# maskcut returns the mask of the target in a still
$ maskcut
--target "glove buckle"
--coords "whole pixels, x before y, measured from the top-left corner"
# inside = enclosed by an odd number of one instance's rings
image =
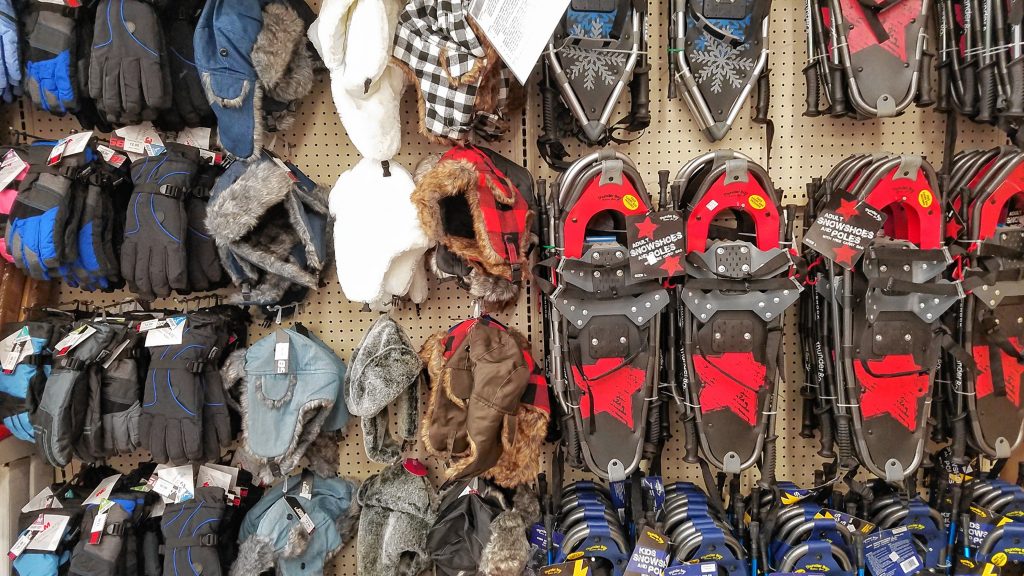
[[[124,523],[119,522],[107,526],[104,531],[107,535],[116,536],[123,536],[125,529]]]
[[[203,372],[205,365],[206,361],[190,361],[185,365],[188,371],[194,374],[198,374]]]
[[[57,361],[57,367],[71,371],[79,371],[85,366],[85,362],[77,358],[66,356],[61,356]]]
[[[200,545],[206,547],[215,547],[218,543],[218,538],[217,534],[205,534],[199,537]]]
[[[157,191],[160,194],[175,199],[180,199],[188,190],[180,186],[172,185],[165,185],[160,185]]]

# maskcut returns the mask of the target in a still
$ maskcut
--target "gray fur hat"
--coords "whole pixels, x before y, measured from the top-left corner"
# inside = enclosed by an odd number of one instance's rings
[[[437,499],[434,491],[427,478],[415,475],[408,471],[402,463],[396,463],[366,480],[359,489],[356,497],[361,509],[358,528],[357,551],[358,574],[366,576],[415,576],[426,568],[429,561],[426,545],[427,534],[436,514]]]
[[[396,463],[401,456],[401,449],[388,432],[388,406],[397,400],[398,408],[398,436],[408,442],[416,437],[419,409],[419,384],[423,363],[402,327],[388,315],[381,315],[371,326],[354,352],[348,367],[344,384],[345,400],[350,413],[360,417],[366,453],[372,461],[388,464]]]

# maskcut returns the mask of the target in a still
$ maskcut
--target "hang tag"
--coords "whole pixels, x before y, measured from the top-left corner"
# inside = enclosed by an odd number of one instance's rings
[[[102,365],[104,370],[108,369],[120,356],[132,341],[132,338],[125,338],[115,347],[107,359]]]
[[[307,500],[312,500],[314,477],[311,471],[305,470],[302,474],[299,487],[299,496]]]
[[[54,346],[58,356],[64,356],[70,351],[93,335],[97,330],[90,325],[81,325],[67,335]]]
[[[627,501],[628,498],[626,481],[622,480],[618,480],[609,483],[609,490],[611,503],[617,512],[620,522],[625,522]]]
[[[22,513],[49,508],[62,508],[61,504],[49,486],[44,488],[31,499],[26,505],[21,508]]]
[[[718,573],[718,566],[716,562],[699,562],[700,563],[674,565],[668,568],[664,571],[664,576],[716,576]]]
[[[63,151],[63,156],[65,157],[70,156],[84,152],[89,142],[93,136],[93,131],[90,130],[81,132],[71,135],[66,138],[67,142],[66,147]]]
[[[152,329],[146,332],[145,347],[168,346],[172,346],[181,344],[186,320],[186,316],[175,316],[165,320],[166,326]]]
[[[172,141],[197,148],[201,150],[210,148],[211,138],[211,129],[207,127],[188,127],[176,133]]]
[[[286,165],[284,161],[280,159],[277,155],[272,154],[270,157],[274,163],[284,170],[289,177],[293,182],[297,182],[298,180],[297,176],[293,173],[291,169]]]
[[[548,532],[544,524],[539,522],[532,525],[528,534],[528,541],[539,548],[543,549],[547,547]],[[553,549],[559,549],[564,538],[563,534],[556,530],[551,533],[551,541]]]
[[[1012,520],[987,508],[974,504],[969,507],[969,525],[967,528],[967,543],[970,547],[977,548],[986,540],[988,536],[995,528],[1004,524]]]
[[[473,20],[495,49],[508,68],[524,87],[528,84],[528,78],[570,4],[570,0],[548,0],[542,1],[520,0],[474,0],[467,5]]]
[[[8,558],[13,561],[21,555],[37,533],[27,529],[18,539],[11,548],[8,554]]]
[[[664,278],[681,275],[684,271],[684,256],[685,248],[684,219],[680,211],[666,210],[625,217],[630,272],[633,279]]]
[[[238,487],[237,482],[239,474],[239,469],[235,467],[212,463],[205,463],[203,466],[209,469],[220,472],[229,476],[230,480],[228,489],[235,489]]]
[[[204,463],[199,469],[197,474],[196,483],[197,487],[217,487],[222,489],[226,492],[232,488],[232,479],[231,475],[219,470],[213,469]]]
[[[403,467],[410,473],[418,477],[426,477],[428,472],[426,467],[419,459],[413,458],[406,458],[403,462]]]
[[[10,374],[14,372],[18,363],[23,359],[32,354],[34,347],[30,345],[31,337],[27,326],[23,326],[16,332],[10,335],[0,342],[0,367],[4,374]]]
[[[594,573],[592,570],[594,561],[590,557],[585,557],[566,562],[543,567],[539,573],[545,576],[588,576]]]
[[[162,147],[164,144],[159,134],[150,122],[145,122],[138,125],[123,127],[115,130],[113,135],[110,138],[110,145],[126,152],[131,156],[133,154],[143,155],[147,153],[146,146],[155,144]]]
[[[120,167],[128,160],[127,156],[116,151],[102,144],[97,146],[97,150],[105,162],[115,167]]]
[[[100,505],[96,515],[94,517],[89,533],[88,544],[93,545],[99,544],[102,537],[107,518],[107,512],[114,503],[109,500],[103,500]]]
[[[50,551],[55,551],[59,546],[62,540],[69,521],[69,516],[64,515],[44,514],[42,520],[42,529],[32,540],[26,548],[27,550]]]
[[[659,519],[663,510],[666,496],[663,483],[662,477],[658,476],[646,476],[641,479],[641,485],[648,509],[655,511],[655,519]]]
[[[27,173],[29,169],[29,165],[17,154],[15,150],[11,149],[4,156],[0,165],[0,189],[5,189],[13,182],[24,177]]]
[[[306,512],[299,500],[294,496],[289,495],[284,497],[286,502],[291,509],[307,534],[311,534],[316,528],[314,523],[310,516]]]
[[[954,461],[952,448],[948,446],[940,450],[938,454],[938,460],[940,465],[947,475],[948,482],[952,484],[961,484],[974,478],[975,469],[973,465],[976,459],[969,459],[965,464],[959,464]]]
[[[68,138],[61,138],[51,150],[47,160],[47,166],[53,166],[57,164],[62,160],[64,152],[68,144]]]
[[[121,474],[115,474],[102,480],[83,503],[83,505],[96,504],[101,504],[104,499],[110,494],[121,477]]]
[[[164,318],[155,319],[147,320],[142,322],[137,325],[137,332],[147,332],[156,328],[169,325],[168,319]]]
[[[882,228],[886,219],[886,215],[844,191],[839,191],[833,195],[831,200],[820,213],[803,239],[803,244],[819,252],[826,258],[847,269],[851,270]]]
[[[275,332],[275,353],[274,357],[275,363],[275,374],[286,374],[289,370],[289,350],[290,344],[287,332],[283,330],[279,330]]]
[[[845,528],[851,533],[855,533],[859,532],[866,535],[874,531],[876,525],[870,522],[843,512],[831,509],[823,508],[815,514],[814,519],[833,519],[839,525]]]
[[[884,530],[868,536],[864,539],[864,552],[866,565],[873,576],[910,576],[919,572],[922,568],[921,560],[915,547],[913,537],[905,526],[890,530]]]
[[[664,534],[652,529],[643,529],[639,534],[636,544],[623,576],[662,576],[669,563],[669,543]]]

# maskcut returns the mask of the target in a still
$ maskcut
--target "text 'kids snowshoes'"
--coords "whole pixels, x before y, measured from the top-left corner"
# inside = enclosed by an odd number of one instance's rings
[[[632,133],[642,132],[650,123],[649,100],[649,84],[646,41],[647,13],[646,1],[628,0],[572,0],[551,38],[543,61],[544,77],[541,87],[543,98],[543,131],[538,140],[538,146],[545,161],[555,169],[566,169],[568,155],[560,141],[563,137],[572,135],[588,145],[602,146],[610,142],[623,142],[613,134],[619,130]],[[630,89],[631,109],[627,117],[612,123],[611,116],[628,83]]]
[[[807,26],[808,62],[805,69],[808,85],[806,116],[818,116],[822,111],[818,108],[819,90],[822,86],[832,116],[842,116],[850,113],[869,118],[892,117],[901,114],[913,103],[920,107],[932,105],[930,77],[934,53],[930,50],[927,25],[932,4],[931,0],[808,0],[805,5]]]
[[[811,265],[821,318],[812,323],[817,344],[826,346],[827,387],[817,392],[831,399],[842,466],[849,467],[854,456],[873,474],[895,485],[911,477],[923,460],[934,382],[941,349],[953,345],[939,318],[963,297],[961,283],[948,279],[953,258],[943,242],[944,216],[934,171],[920,156],[872,155],[854,155],[841,162],[814,192],[811,202],[818,208],[817,219],[804,239],[812,249],[804,253]],[[835,250],[824,250],[826,234],[838,239]],[[820,238],[810,239],[819,225]]]
[[[552,212],[552,227],[558,258],[554,263],[554,288],[551,294],[552,384],[563,410],[572,416],[564,430],[567,460],[573,467],[586,467],[603,478],[623,479],[639,467],[643,451],[649,403],[656,392],[655,381],[658,373],[660,314],[670,299],[659,280],[630,274],[625,225],[626,216],[646,214],[654,207],[636,167],[628,158],[610,149],[578,159],[560,178]]]
[[[768,454],[761,466],[764,481],[769,478],[774,465],[771,448],[777,383],[780,377],[783,315],[798,300],[802,287],[792,276],[797,268],[790,250],[791,236],[779,197],[766,172],[749,158],[733,151],[721,151],[700,156],[680,168],[672,188],[675,205],[684,214],[686,225],[686,271],[682,285],[678,290],[680,338],[676,345],[683,350],[682,403],[690,451],[696,441],[704,460],[727,473],[736,474],[761,461],[762,449],[768,444]]]
[[[671,91],[681,89],[682,97],[702,132],[712,141],[718,141],[725,137],[756,84],[758,91],[754,122],[766,123],[769,99],[768,54],[768,32],[771,0],[742,0],[735,2],[722,2],[691,0],[673,0],[671,5],[670,44]]]

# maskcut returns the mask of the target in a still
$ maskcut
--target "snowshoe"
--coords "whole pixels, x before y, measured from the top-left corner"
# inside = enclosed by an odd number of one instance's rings
[[[553,167],[565,169],[567,155],[560,141],[563,133],[570,133],[588,145],[601,146],[619,139],[612,133],[620,129],[630,132],[642,132],[650,123],[648,75],[645,34],[647,25],[646,3],[629,0],[572,0],[550,39],[544,62],[544,80],[542,84],[544,129],[538,143],[542,156]],[[631,113],[614,124],[610,118],[628,83],[631,93]],[[562,104],[571,117],[570,128],[566,130],[559,121],[560,111],[556,90]]]
[[[947,279],[947,269],[953,260],[943,241],[944,228],[941,202],[936,198],[936,177],[928,162],[917,156],[877,156],[868,160],[860,156],[843,163],[827,190],[849,190],[854,199],[836,209],[840,216],[863,203],[886,215],[882,230],[872,238],[859,262],[844,254],[848,270],[831,263],[832,329],[837,345],[837,414],[853,424],[847,441],[854,444],[860,460],[870,472],[891,483],[901,482],[914,473],[923,458],[933,385],[941,346],[951,343],[938,319],[964,295],[959,283]]]
[[[912,103],[924,106],[931,104],[929,79],[933,54],[929,49],[926,27],[931,2],[927,0],[830,0],[831,15],[839,36],[837,46],[846,75],[848,99],[856,112],[868,117],[891,117],[900,114]]]
[[[683,99],[700,128],[711,141],[718,141],[725,137],[756,84],[759,91],[755,121],[765,123],[768,104],[768,35],[771,0],[742,0],[738,2],[706,2],[699,0],[673,0],[671,9],[670,43],[672,50],[673,82],[677,83]]]
[[[570,558],[586,557],[593,563],[596,573],[621,576],[626,567],[631,549],[629,533],[618,517],[605,489],[588,482],[579,482],[569,486],[563,491],[557,524],[558,532],[563,535],[556,561],[563,562]]]
[[[965,300],[962,343],[973,359],[976,369],[963,371],[963,384],[971,428],[971,444],[989,457],[1006,458],[1021,441],[1024,428],[1024,407],[1022,401],[1021,380],[1024,375],[1022,344],[1024,337],[1024,204],[1024,153],[1011,149],[996,149],[981,157],[986,162],[966,187],[959,188],[967,195],[968,213],[965,241],[968,248],[969,274],[973,275],[971,295]],[[960,164],[968,164],[976,155],[966,157]]]
[[[668,293],[657,280],[630,275],[624,217],[648,213],[654,207],[634,164],[622,154],[607,149],[579,159],[560,177],[553,211],[555,242],[559,257],[553,264],[555,281],[551,295],[552,357],[552,385],[565,412],[572,415],[566,435],[566,457],[571,466],[587,468],[605,479],[623,479],[638,468],[642,455],[650,398],[655,395],[659,363],[659,315],[669,302]]]
[[[772,433],[773,416],[782,349],[782,324],[785,311],[797,301],[803,286],[791,277],[796,265],[787,245],[792,242],[780,200],[766,172],[747,157],[729,150],[699,156],[684,166],[676,176],[675,203],[686,216],[686,278],[679,291],[681,336],[684,360],[684,393],[687,419],[695,420],[702,457],[709,463],[733,475],[757,463]],[[771,472],[762,468],[764,478]]]

